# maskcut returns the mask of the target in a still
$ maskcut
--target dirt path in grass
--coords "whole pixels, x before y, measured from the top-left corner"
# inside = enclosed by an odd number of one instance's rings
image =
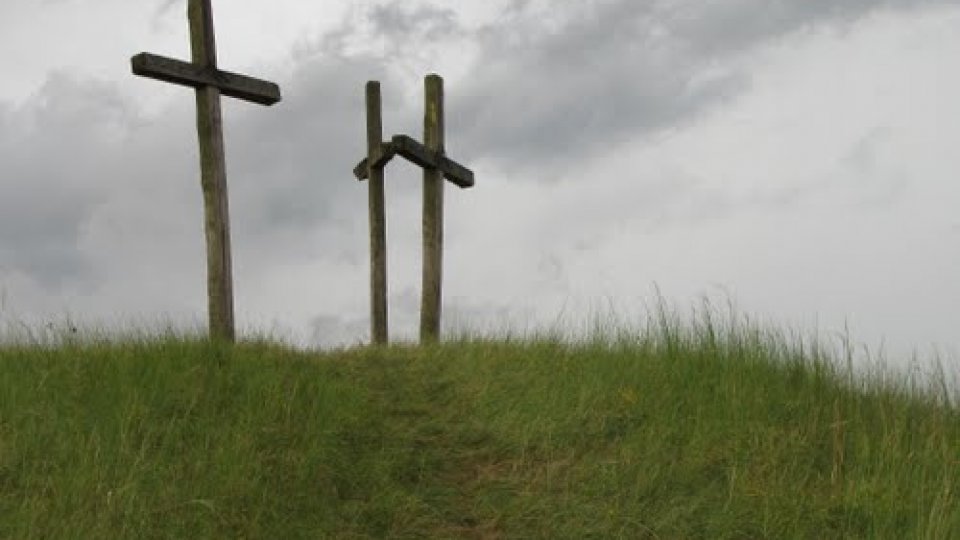
[[[498,471],[495,440],[470,416],[461,394],[462,388],[446,368],[442,359],[416,357],[400,359],[394,353],[368,359],[365,367],[371,397],[377,410],[382,414],[384,442],[395,454],[394,471],[397,480],[434,515],[434,529],[419,532],[423,537],[496,539],[502,537],[495,509],[484,503],[488,493],[480,486],[495,483]]]

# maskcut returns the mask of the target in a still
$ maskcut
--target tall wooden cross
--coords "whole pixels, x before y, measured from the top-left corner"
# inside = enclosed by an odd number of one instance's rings
[[[232,270],[227,185],[220,96],[224,95],[264,105],[273,105],[281,100],[279,87],[273,83],[218,69],[211,0],[189,0],[188,6],[192,59],[190,63],[146,53],[135,55],[131,60],[133,74],[195,88],[202,188],[204,200],[207,271],[209,331],[211,339],[235,341],[235,333],[232,282]]]
[[[376,345],[388,342],[386,268],[386,233],[384,199],[384,167],[394,156],[399,155],[424,168],[423,215],[422,221],[423,255],[420,325],[420,342],[436,341],[440,336],[442,292],[443,194],[444,178],[465,189],[474,186],[474,173],[445,155],[444,99],[442,78],[437,75],[428,75],[425,80],[424,144],[419,143],[407,135],[396,135],[388,142],[382,142],[382,119],[380,85],[377,81],[367,82],[366,93],[368,154],[354,169],[354,174],[359,181],[369,179],[369,207],[371,259],[371,328],[372,340]]]

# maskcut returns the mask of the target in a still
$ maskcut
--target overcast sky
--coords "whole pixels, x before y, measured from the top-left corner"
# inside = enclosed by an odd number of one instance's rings
[[[445,323],[449,328],[518,329],[579,323],[597,311],[637,324],[658,287],[666,300],[687,312],[705,295],[762,321],[829,336],[847,326],[856,340],[896,358],[937,350],[955,359],[960,349],[960,31],[960,0],[634,0],[234,1],[213,0],[221,67],[278,82],[284,101],[271,108],[226,99],[224,105],[238,319],[242,328],[275,331],[304,343],[330,345],[367,340],[368,273],[366,189],[350,172],[365,151],[363,88],[368,79],[383,81],[385,132],[421,136],[423,76],[436,71],[446,80],[448,155],[476,171],[475,189],[446,188]],[[193,95],[191,90],[130,75],[129,56],[142,51],[189,59],[185,0],[2,0],[0,21],[0,317],[15,324],[69,318],[83,325],[194,324],[205,321],[205,266]],[[391,333],[398,338],[415,336],[420,282],[420,172],[397,160],[387,171]]]

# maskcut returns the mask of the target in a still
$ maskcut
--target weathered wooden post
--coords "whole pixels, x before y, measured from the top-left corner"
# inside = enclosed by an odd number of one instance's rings
[[[434,167],[425,167],[423,173],[424,182],[423,193],[422,237],[422,275],[420,329],[421,342],[438,341],[440,333],[442,292],[443,190],[443,176],[440,170]],[[444,119],[443,80],[437,75],[428,75],[425,81],[424,145],[428,151],[440,156],[444,155]]]
[[[204,199],[205,231],[207,254],[207,276],[209,331],[211,339],[233,341],[235,337],[228,199],[220,94],[264,105],[273,105],[281,100],[279,87],[273,83],[218,69],[211,0],[188,0],[188,11],[191,42],[192,64],[143,52],[131,58],[133,74],[195,88],[196,92],[198,134],[201,171],[201,183]]]
[[[371,337],[374,344],[380,345],[388,343],[387,298],[386,229],[383,168],[374,166],[382,152],[382,105],[379,82],[369,81],[366,87],[368,165],[369,188],[368,186],[371,272],[370,280],[371,300]]]
[[[378,344],[387,342],[385,234],[385,218],[383,194],[383,169],[394,156],[399,155],[424,168],[423,213],[423,266],[420,325],[420,338],[423,343],[439,340],[441,324],[442,283],[443,201],[443,178],[447,179],[462,188],[470,188],[475,184],[473,172],[445,156],[443,88],[442,78],[431,73],[425,80],[424,144],[419,143],[407,135],[394,135],[389,142],[380,142],[382,131],[379,82],[372,81],[367,84],[367,156],[353,170],[358,180],[370,179],[369,193],[371,246],[371,319],[373,342]]]

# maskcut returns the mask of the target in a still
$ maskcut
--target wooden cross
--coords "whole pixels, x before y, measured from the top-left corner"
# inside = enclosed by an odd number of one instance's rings
[[[440,334],[441,305],[443,220],[443,178],[463,188],[474,186],[473,172],[445,156],[443,81],[438,75],[428,75],[425,80],[424,144],[419,143],[407,135],[396,135],[388,142],[382,142],[382,119],[380,85],[377,81],[367,82],[366,93],[368,154],[353,171],[358,180],[369,180],[369,207],[371,259],[371,327],[372,341],[376,344],[384,344],[388,342],[386,283],[386,236],[383,169],[392,158],[399,155],[424,168],[423,217],[423,269],[420,326],[420,338],[422,342],[436,341]]]
[[[193,87],[196,91],[197,118],[201,171],[201,183],[204,199],[208,300],[209,332],[212,339],[234,341],[235,336],[228,201],[220,95],[224,95],[264,105],[273,105],[281,100],[279,87],[273,83],[218,69],[211,4],[211,0],[189,0],[188,6],[192,59],[190,63],[142,52],[131,58],[133,74],[176,84]]]

